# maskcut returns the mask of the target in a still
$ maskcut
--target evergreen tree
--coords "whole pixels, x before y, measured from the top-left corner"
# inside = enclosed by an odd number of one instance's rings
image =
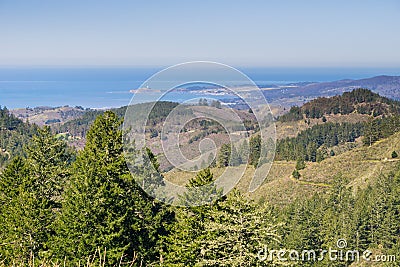
[[[147,147],[145,148],[145,152],[151,163],[154,168],[158,173],[159,171],[160,164],[158,162],[156,157],[152,151]]]
[[[352,195],[351,188],[348,187],[348,180],[339,173],[334,179],[333,185],[327,198],[327,207],[324,212],[323,223],[321,226],[320,231],[323,237],[323,242],[322,249],[337,248],[337,241],[340,239],[345,239],[348,245],[347,245],[346,249],[355,249],[356,243],[354,242],[357,231],[355,226],[352,222],[354,217],[354,199]],[[328,264],[330,259],[325,258],[324,264]],[[338,266],[343,266],[343,263],[334,263]]]
[[[289,112],[279,117],[279,121],[283,122],[294,121],[301,120],[303,119],[303,115],[300,107],[296,106],[292,106]]]
[[[244,198],[239,192],[235,190],[225,197],[216,202],[204,206],[185,208],[181,208],[177,210],[177,222],[168,239],[169,249],[166,255],[166,266],[256,266],[260,261],[258,258],[258,250],[266,245],[277,244],[279,237],[277,233],[277,224],[274,219],[270,208],[266,206],[258,207],[255,203]],[[194,181],[196,185],[205,183],[204,174],[202,179],[199,175]]]
[[[307,149],[307,155],[308,161],[315,162],[317,161],[317,146],[314,142],[310,142],[309,144],[308,142]]]
[[[71,159],[71,155],[68,151],[65,142],[56,139],[51,133],[50,128],[46,127],[38,131],[38,135],[33,138],[31,143],[27,149],[28,159],[15,158],[1,176],[0,191],[0,196],[2,205],[0,217],[0,227],[2,230],[1,238],[6,245],[0,247],[1,254],[8,255],[10,258],[22,260],[31,257],[36,257],[40,259],[49,249],[48,245],[49,239],[54,233],[54,220],[60,208],[61,194],[63,187],[67,181],[69,174],[67,169]]]
[[[216,186],[213,182],[214,179],[209,167],[198,172],[194,178],[190,180],[187,186],[189,190],[180,197],[180,201],[182,205],[193,206],[193,205],[198,206],[205,205],[210,203],[222,196],[222,190],[217,190]]]
[[[50,128],[47,126],[42,129],[38,130],[38,135],[34,137],[32,143],[27,149],[27,163],[30,167],[30,171],[31,185],[35,190],[39,197],[46,198],[54,208],[60,208],[61,206],[60,200],[63,189],[69,175],[68,167],[72,161],[73,155],[71,151],[63,140],[56,139],[52,134]]]
[[[364,130],[364,134],[363,143],[366,145],[370,146],[379,139],[378,132],[379,132],[378,129],[379,127],[377,123],[377,122],[378,121],[371,118],[365,123]]]
[[[306,168],[306,165],[303,159],[298,159],[296,163],[296,170],[302,170]]]
[[[284,222],[284,225],[282,229],[283,243],[284,247],[300,251],[305,250],[314,250],[321,247],[323,242],[321,232],[321,225],[326,207],[325,200],[319,194],[315,194],[310,200],[295,200],[282,211],[280,220]],[[315,262],[309,261],[311,262],[304,261],[301,265],[308,266],[314,266]],[[300,253],[300,260],[302,256]]]
[[[231,155],[231,145],[229,144],[223,144],[220,149],[218,157],[218,166],[221,167],[226,167],[230,165]]]
[[[216,208],[211,209],[209,217],[205,224],[203,235],[194,241],[199,245],[200,253],[197,264],[199,266],[255,266],[260,263],[257,252],[261,248],[278,243],[279,239],[277,232],[277,227],[273,219],[269,208],[265,206],[261,208],[257,206],[254,202],[247,200],[236,189],[229,194],[225,200],[217,203]]]
[[[373,187],[369,186],[363,190],[360,190],[356,196],[354,206],[353,223],[356,227],[355,239],[354,242],[357,249],[364,250],[368,248],[371,243],[371,235],[370,228],[371,230],[370,211],[370,204],[372,203],[373,193]]]
[[[243,164],[247,164],[249,160],[249,143],[247,138],[243,140],[243,141],[240,145],[238,153],[239,153],[241,161]]]
[[[116,264],[123,257],[128,259],[137,256],[139,262],[146,262],[158,255],[157,236],[162,229],[159,225],[161,221],[160,216],[153,203],[138,186],[128,170],[123,155],[122,132],[120,128],[121,122],[113,112],[106,112],[96,119],[88,133],[85,149],[81,151],[73,165],[71,180],[64,194],[64,200],[61,214],[57,222],[57,236],[53,243],[54,248],[53,253],[60,258],[65,258],[75,261],[93,255],[98,248],[107,250],[107,261],[109,265]]]
[[[256,168],[259,163],[260,156],[261,152],[261,135],[257,135],[252,137],[251,136],[249,143],[249,164],[255,166]]]
[[[396,195],[396,190],[397,186],[392,173],[389,177],[382,175],[380,175],[374,184],[373,190],[372,190],[367,208],[369,215],[369,228],[367,232],[372,246],[377,247],[389,248],[393,247],[396,241],[396,236],[398,233],[398,211],[394,205],[393,200],[394,200],[393,196]]]
[[[242,164],[242,160],[240,155],[238,151],[234,145],[232,145],[232,149],[231,154],[232,158],[230,164],[232,166],[240,166],[238,165]]]
[[[140,163],[134,159],[135,164],[135,168],[131,168],[130,170],[134,177],[137,183],[141,185],[141,187],[145,192],[151,196],[153,196],[157,193],[160,197],[162,193],[159,189],[164,184],[163,177],[160,172],[159,167],[160,169],[160,165],[158,162],[157,158],[150,149],[146,147],[141,155],[141,159]],[[132,152],[133,156],[140,156],[138,153]],[[126,157],[127,164],[131,164]]]
[[[292,175],[295,179],[299,179],[301,176],[300,172],[296,169],[295,169],[292,174]]]
[[[316,155],[316,162],[320,162],[324,160],[327,156],[327,152],[326,148],[324,149],[318,149]]]
[[[26,212],[33,212],[28,205],[28,200],[25,191],[25,184],[29,175],[25,160],[19,157],[15,157],[6,167],[0,177],[0,227],[3,231],[0,231],[0,239],[2,243],[0,247],[0,254],[6,261],[6,263],[10,263],[14,260],[21,263],[29,254],[33,250],[33,246],[36,241],[31,242],[31,237],[35,230],[36,225],[33,221],[27,222],[32,216],[24,216],[23,211],[25,207],[30,209]]]
[[[197,173],[195,177],[190,180],[187,186],[190,190],[179,198],[182,205],[204,204],[201,206],[192,206],[177,208],[176,211],[176,221],[169,236],[166,238],[167,244],[167,251],[165,254],[165,259],[167,266],[194,266],[200,256],[200,243],[197,241],[203,239],[205,226],[210,216],[211,210],[215,208],[215,201],[209,201],[212,199],[218,199],[218,196],[222,196],[222,192],[217,190],[216,186],[212,183],[214,179],[212,174],[208,168]]]
[[[214,157],[214,154],[211,152],[208,157],[207,162],[208,165],[209,163],[209,167],[212,168],[216,167],[216,161]]]
[[[400,165],[398,165],[395,173],[391,174],[388,180],[390,181],[390,186],[391,192],[388,199],[389,203],[390,219],[388,215],[388,218],[384,223],[389,226],[390,231],[386,232],[389,234],[386,238],[385,242],[388,246],[387,253],[393,255],[397,255],[400,251],[400,230],[399,226],[400,216]],[[399,264],[396,262],[395,264],[398,266]]]

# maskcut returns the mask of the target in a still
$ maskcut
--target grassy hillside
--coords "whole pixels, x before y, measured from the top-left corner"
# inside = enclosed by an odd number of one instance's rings
[[[280,121],[276,121],[277,140],[288,138],[295,137],[301,132],[313,127],[314,126],[319,124],[323,124],[324,122],[322,118],[310,118],[305,120],[287,121],[284,122]],[[367,122],[371,116],[364,114],[356,114],[351,114],[343,115],[339,114],[335,114],[325,115],[326,122],[339,123],[348,123]]]
[[[328,158],[319,163],[308,162],[307,166],[304,170],[300,170],[301,176],[299,180],[292,177],[292,173],[295,168],[296,162],[292,161],[275,161],[272,166],[270,171],[265,180],[264,184],[256,191],[252,193],[247,193],[251,198],[261,202],[266,201],[279,206],[287,204],[298,198],[307,198],[312,196],[316,192],[326,192],[331,187],[334,176],[341,173],[350,181],[349,185],[355,190],[362,188],[374,181],[380,174],[386,174],[395,169],[398,164],[400,164],[400,159],[392,159],[390,154],[394,151],[400,151],[400,132],[388,138],[380,141],[369,147],[361,146],[336,156]],[[183,172],[175,169],[164,174],[166,179],[177,184],[183,185],[196,174],[192,172]],[[249,166],[240,182],[238,183],[237,188],[246,193],[254,172],[254,168]],[[211,168],[216,178],[225,170],[222,168]]]
[[[386,174],[394,169],[400,162],[398,159],[391,159],[391,153],[394,151],[400,151],[400,132],[388,138],[380,141],[370,147],[362,146],[327,159],[319,163],[309,162],[304,170],[300,170],[301,177],[297,180],[292,177],[291,172],[294,170],[295,162],[275,162],[274,166],[282,169],[286,169],[285,175],[279,174],[277,177],[275,172],[271,171],[262,187],[251,196],[256,199],[264,198],[270,202],[279,204],[291,202],[294,198],[311,196],[315,192],[324,192],[329,188],[335,175],[341,174],[350,180],[349,186],[352,186],[355,190],[359,187],[364,187],[369,184],[382,173]]]
[[[25,108],[15,109],[11,111],[16,117],[20,119],[25,121],[27,120],[32,123],[39,125],[44,125],[61,124],[80,117],[86,112],[82,107],[73,107],[65,106],[63,107],[45,107]]]
[[[337,156],[329,158],[319,163],[309,163],[306,169],[299,171],[302,175],[301,180],[324,183],[329,183],[332,177],[338,173],[344,174],[347,178],[351,180],[351,184],[355,187],[364,186],[370,182],[370,178],[378,176],[378,174],[390,172],[399,162],[399,159],[392,159],[391,155],[393,151],[400,151],[400,133],[396,133],[395,135],[377,142],[371,146],[361,146]]]

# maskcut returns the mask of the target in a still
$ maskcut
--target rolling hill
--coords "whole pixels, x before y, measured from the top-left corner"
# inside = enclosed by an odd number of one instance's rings
[[[295,83],[279,87],[279,89],[285,89],[287,95],[292,96],[318,97],[323,96],[327,97],[337,95],[358,88],[364,88],[372,90],[374,92],[386,97],[400,100],[400,76],[390,76],[382,75],[380,76],[355,80],[350,79],[328,82]],[[266,92],[267,95],[270,95]]]
[[[372,183],[381,174],[385,175],[394,170],[400,163],[400,159],[392,159],[391,156],[392,151],[400,151],[400,133],[396,133],[388,138],[381,140],[369,147],[360,145],[358,147],[331,158],[326,159],[320,163],[308,162],[306,168],[300,171],[301,175],[300,179],[293,178],[292,173],[297,162],[291,161],[275,161],[263,184],[259,189],[252,193],[247,192],[254,170],[253,166],[249,166],[237,186],[238,189],[247,194],[253,199],[259,202],[266,201],[274,205],[283,206],[299,198],[308,198],[312,196],[317,192],[323,193],[328,191],[331,186],[335,176],[341,174],[349,180],[348,186],[356,190],[363,188]],[[193,173],[175,170],[164,173],[166,179],[177,184],[184,185],[187,181],[193,177]],[[223,172],[224,168],[212,168],[212,171],[217,178]]]
[[[301,107],[293,106],[287,114],[280,116],[279,120],[283,122],[288,121],[294,121],[301,120],[305,118],[321,118],[325,115],[336,114],[342,115],[355,114],[359,114],[370,115],[375,117],[384,115],[387,116],[396,115],[400,114],[400,102],[395,100],[384,97],[367,89],[360,89],[355,89],[350,92],[346,92],[341,95],[330,97],[319,97],[305,104]]]
[[[281,117],[277,123],[278,149],[285,142],[292,145],[299,151],[298,147],[304,145],[309,146],[310,142],[314,143],[322,141],[332,134],[337,135],[338,142],[325,142],[323,148],[333,153],[316,162],[306,162],[306,168],[300,171],[300,178],[296,179],[291,175],[296,165],[295,161],[279,159],[282,155],[275,160],[269,173],[266,177],[264,184],[254,193],[249,193],[250,197],[258,201],[266,201],[279,206],[291,203],[294,199],[311,197],[317,192],[323,193],[328,191],[331,186],[335,176],[341,174],[349,181],[348,186],[356,190],[364,188],[374,182],[377,177],[387,174],[396,168],[400,163],[399,159],[391,157],[393,151],[400,152],[400,134],[397,127],[379,125],[392,117],[395,124],[400,113],[400,102],[382,96],[366,89],[357,89],[339,96],[328,98],[318,98],[307,103],[301,107],[292,108],[288,114]],[[364,128],[374,118],[379,132],[388,127],[393,130],[368,147],[363,140]],[[168,180],[184,185],[194,174],[190,172],[183,172],[175,169],[164,174]],[[255,168],[249,165],[242,179],[236,187],[246,193]],[[212,172],[217,176],[223,172],[224,168],[213,168]],[[346,139],[345,134],[348,130],[350,138]],[[305,151],[309,151],[308,146]]]

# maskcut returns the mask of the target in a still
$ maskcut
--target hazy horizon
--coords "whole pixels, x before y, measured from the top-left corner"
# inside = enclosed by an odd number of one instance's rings
[[[189,61],[203,60],[219,62],[234,66],[273,67],[400,67],[400,35],[395,34],[400,27],[399,13],[400,3],[395,0],[382,1],[378,3],[374,1],[346,1],[342,0],[330,2],[312,1],[302,2],[290,0],[280,1],[254,1],[250,3],[226,1],[191,2],[176,0],[165,2],[142,2],[121,0],[112,2],[98,1],[58,1],[44,0],[39,2],[4,0],[0,2],[0,17],[2,42],[0,44],[0,65],[17,66],[37,65],[58,66],[70,65],[87,66],[167,66]]]
[[[132,97],[130,90],[139,88],[149,77],[163,69],[159,67],[110,67],[106,66],[86,67],[81,66],[75,67],[24,67],[0,67],[0,93],[1,105],[10,108],[20,108],[42,106],[80,106],[94,108],[117,107],[127,105]],[[383,75],[399,76],[400,69],[356,68],[255,68],[238,68],[259,86],[277,85],[299,82],[327,82],[348,79],[360,79]],[[186,93],[186,95],[180,94],[171,95],[171,100],[182,101],[189,97],[197,97],[194,95]]]

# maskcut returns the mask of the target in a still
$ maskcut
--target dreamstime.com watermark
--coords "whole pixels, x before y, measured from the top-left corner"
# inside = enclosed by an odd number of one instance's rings
[[[339,239],[334,248],[330,247],[327,249],[312,249],[308,250],[282,249],[277,250],[273,249],[270,249],[266,246],[258,251],[258,259],[263,262],[266,261],[291,262],[311,262],[322,261],[326,259],[330,261],[351,262],[358,262],[362,261],[371,262],[396,262],[396,255],[375,254],[370,250],[362,250],[364,251],[347,249],[347,241],[344,239]]]

